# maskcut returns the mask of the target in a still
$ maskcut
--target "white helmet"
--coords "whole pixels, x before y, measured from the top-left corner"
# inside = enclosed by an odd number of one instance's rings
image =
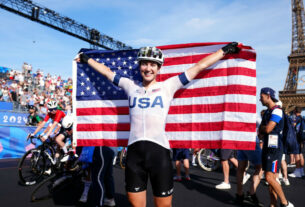
[[[73,125],[73,117],[70,115],[68,115],[64,117],[62,121],[62,127],[65,129],[71,129]]]
[[[57,104],[58,105],[56,101],[49,101],[47,104],[48,109],[53,109],[57,108]]]
[[[159,49],[155,47],[143,47],[139,50],[137,59],[140,63],[141,60],[146,60],[156,62],[161,65],[162,65],[164,61],[164,57],[162,51]]]

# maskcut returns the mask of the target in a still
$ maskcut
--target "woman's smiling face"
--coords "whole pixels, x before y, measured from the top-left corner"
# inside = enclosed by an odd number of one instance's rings
[[[160,69],[160,67],[156,62],[143,60],[143,61],[140,62],[140,72],[144,83],[149,83],[155,81],[157,75]]]

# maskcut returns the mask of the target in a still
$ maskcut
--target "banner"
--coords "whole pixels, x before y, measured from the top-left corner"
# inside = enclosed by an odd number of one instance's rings
[[[0,125],[9,125],[24,126],[27,122],[28,113],[19,113],[13,112],[1,111],[0,114]]]
[[[3,110],[13,110],[13,103],[11,102],[6,102],[0,101],[0,109]]]
[[[16,127],[0,126],[0,159],[14,158],[18,158],[22,157],[25,152],[35,147],[30,141],[26,141],[27,135],[35,131],[36,127],[25,127],[27,126],[20,127]],[[40,142],[37,142],[38,145],[40,145]]]

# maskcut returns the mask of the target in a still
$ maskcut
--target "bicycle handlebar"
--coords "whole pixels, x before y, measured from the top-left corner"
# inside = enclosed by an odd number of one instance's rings
[[[34,136],[30,137],[27,138],[27,142],[30,138],[30,142],[34,145],[36,145],[36,142],[32,141],[35,139],[39,139],[42,143],[43,142],[41,138],[43,137],[39,135],[38,136]],[[46,139],[46,141],[47,141],[47,140]]]
[[[36,145],[36,142],[33,141],[33,139],[40,139],[41,140],[39,136],[35,137],[35,136],[31,137],[28,137],[27,140],[27,142],[30,138],[30,142],[34,145]]]

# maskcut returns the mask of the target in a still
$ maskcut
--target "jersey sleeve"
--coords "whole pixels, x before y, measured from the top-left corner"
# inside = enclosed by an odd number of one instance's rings
[[[176,91],[185,85],[189,83],[189,78],[187,77],[187,73],[183,72],[185,73],[181,73],[181,74],[170,78],[165,81],[164,82],[164,83],[166,86],[167,91],[170,96],[173,97]]]
[[[282,115],[282,110],[278,108],[277,108],[273,110],[270,118],[270,121],[275,121],[273,122],[279,123],[281,121],[283,114]]]
[[[59,123],[62,119],[62,118],[66,117],[65,116],[64,112],[63,112],[59,110],[58,111],[60,112],[56,113],[55,119],[54,117],[54,122],[58,122]]]
[[[119,76],[121,75],[116,74],[113,79],[112,82],[117,86],[123,88],[126,93],[128,94],[129,89],[134,88],[132,87],[136,85],[134,82],[135,81],[129,80],[131,79],[124,77]]]

